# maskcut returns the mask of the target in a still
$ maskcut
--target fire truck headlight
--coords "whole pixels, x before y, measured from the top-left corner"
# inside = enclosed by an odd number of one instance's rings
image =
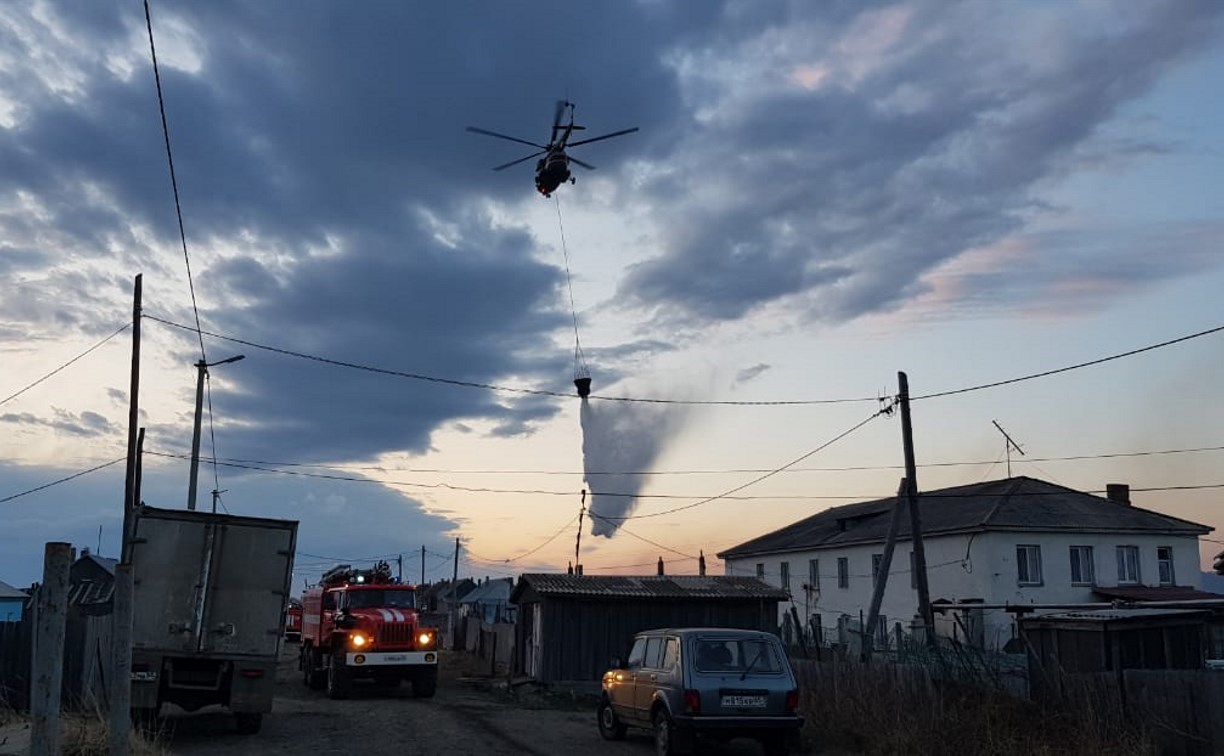
[[[421,632],[417,638],[419,645],[423,646],[427,646],[431,644],[434,639],[432,633],[426,632]]]
[[[356,648],[362,648],[368,644],[369,640],[366,636],[360,633],[353,633],[350,637],[350,644]]]

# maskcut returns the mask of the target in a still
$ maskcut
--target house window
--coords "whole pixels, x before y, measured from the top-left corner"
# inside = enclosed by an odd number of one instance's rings
[[[1165,586],[1173,586],[1175,582],[1172,547],[1167,546],[1157,547],[1157,554],[1159,578],[1160,585]]]
[[[837,572],[838,588],[845,589],[849,587],[848,557],[839,557],[837,561]]]
[[[818,593],[820,589],[819,582],[820,578],[819,567],[819,559],[811,559],[809,562],[809,585],[810,589]]]
[[[784,561],[780,563],[780,587],[788,591],[790,587],[790,579],[789,562]]]
[[[1018,585],[1042,585],[1042,579],[1040,545],[1017,545],[1016,551]]]
[[[1118,546],[1116,550],[1117,557],[1118,579],[1118,585],[1131,584],[1138,584],[1140,580],[1139,559],[1139,548],[1135,546]]]
[[[873,584],[877,582],[881,565],[883,560],[883,554],[872,554],[871,558],[872,566],[872,576]]]
[[[1070,546],[1069,554],[1070,558],[1071,579],[1072,585],[1092,585],[1095,578],[1092,546]]]
[[[763,580],[765,577],[765,567],[764,563],[756,563],[756,577]]]

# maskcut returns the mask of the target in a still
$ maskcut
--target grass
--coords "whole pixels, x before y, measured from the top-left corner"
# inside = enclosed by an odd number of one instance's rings
[[[925,754],[1013,756],[1096,753],[1126,756],[1152,753],[1152,745],[1136,724],[1124,720],[1110,707],[1095,705],[1090,695],[1063,702],[1058,706],[1044,707],[1003,693],[930,679],[919,670],[845,663],[811,665],[800,668],[801,712],[806,720],[804,739],[809,751],[845,750],[865,754]]]
[[[63,712],[60,719],[60,753],[64,756],[106,756],[110,753],[109,742],[109,728],[101,713]],[[170,752],[156,740],[141,734],[134,727],[129,736],[129,745],[131,756],[166,756]],[[0,728],[28,722],[28,717],[0,702]],[[28,730],[21,737],[28,737]]]

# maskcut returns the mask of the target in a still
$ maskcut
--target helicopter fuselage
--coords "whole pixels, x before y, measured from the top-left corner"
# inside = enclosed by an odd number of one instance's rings
[[[538,192],[545,197],[549,197],[562,183],[571,180],[571,174],[568,165],[569,161],[563,149],[554,149],[538,161],[536,175],[536,187]]]

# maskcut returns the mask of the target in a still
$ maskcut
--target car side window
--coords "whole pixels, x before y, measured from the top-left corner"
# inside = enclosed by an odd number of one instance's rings
[[[324,609],[336,609],[335,594],[331,592],[325,592],[323,595],[323,599],[322,603]]]
[[[663,647],[663,637],[652,637],[648,639],[645,652],[645,658],[643,664],[645,667],[657,669],[661,666]]]
[[[669,670],[676,668],[678,658],[679,644],[677,638],[667,638],[664,651],[663,660],[661,665],[662,669]]]
[[[642,665],[645,654],[646,642],[646,638],[636,638],[627,660],[626,666],[629,668],[636,668]]]

